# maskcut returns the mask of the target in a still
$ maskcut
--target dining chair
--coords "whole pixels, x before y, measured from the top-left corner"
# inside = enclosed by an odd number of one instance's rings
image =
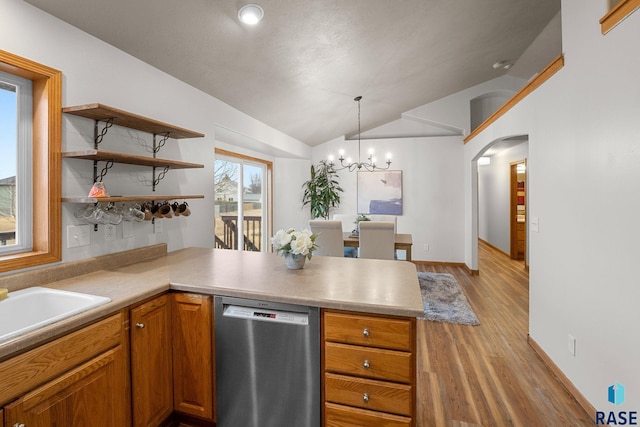
[[[362,221],[359,225],[360,229],[359,236],[359,240],[360,258],[385,259],[395,260],[395,242],[394,223],[390,221]]]
[[[333,221],[341,221],[342,225],[342,232],[352,233],[356,226],[355,222],[358,216],[357,214],[333,214]],[[357,258],[357,248],[351,247],[344,247],[343,251],[344,257]]]
[[[323,256],[344,257],[343,243],[342,226],[341,221],[317,220],[309,220],[309,227],[312,233],[318,234],[315,241],[318,247],[314,252],[314,255]]]
[[[355,223],[358,216],[357,214],[333,214],[333,221],[342,221],[342,232],[352,232],[356,227]]]
[[[397,233],[397,215],[377,214],[371,214],[373,215],[368,215],[371,221],[390,221],[394,223],[394,233]]]

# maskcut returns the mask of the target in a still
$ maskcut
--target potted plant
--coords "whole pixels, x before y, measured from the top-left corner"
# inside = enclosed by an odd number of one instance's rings
[[[303,198],[303,206],[309,205],[311,212],[312,218],[320,218],[329,219],[329,210],[338,206],[340,202],[340,192],[344,192],[340,186],[338,180],[338,175],[331,163],[323,159],[315,168],[312,164],[310,171],[311,175],[310,179],[303,184],[304,191]]]

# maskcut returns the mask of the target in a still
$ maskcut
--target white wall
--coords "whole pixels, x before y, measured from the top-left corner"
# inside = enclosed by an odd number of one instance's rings
[[[302,204],[303,189],[302,184],[309,179],[311,161],[307,160],[301,160],[282,158],[278,158],[274,165],[274,204],[279,210],[275,216],[274,227],[274,234],[277,230],[292,228],[301,229],[308,228],[308,222],[311,217],[308,206],[303,209]]]
[[[419,260],[463,262],[463,173],[461,160],[463,155],[463,145],[460,137],[438,137],[434,138],[410,138],[391,140],[371,140],[363,141],[363,151],[365,155],[369,146],[373,147],[377,153],[393,152],[391,170],[402,170],[403,204],[403,214],[397,218],[397,232],[402,233],[411,233],[413,238],[412,259]],[[341,185],[344,190],[340,207],[331,213],[353,214],[357,212],[357,173],[344,170],[339,172]],[[357,142],[338,139],[314,149],[314,159],[326,158],[325,152],[337,153],[339,148],[355,144],[357,147]],[[424,244],[429,245],[429,251],[424,250]]]
[[[91,236],[91,246],[66,249],[66,226],[79,223],[73,216],[75,204],[63,204],[63,262],[164,242],[172,251],[187,246],[213,246],[213,174],[214,148],[218,146],[274,161],[281,153],[296,158],[309,158],[311,151],[309,147],[265,125],[212,97],[59,20],[20,0],[0,0],[0,39],[4,50],[63,71],[63,106],[100,102],[113,107],[203,133],[205,138],[168,141],[158,157],[205,164],[205,168],[170,171],[158,187],[156,194],[204,194],[206,199],[188,200],[193,213],[190,217],[163,220],[163,233],[153,234],[150,222],[134,223],[134,239],[122,239],[122,224],[117,227],[118,239],[114,242],[105,242],[102,228]],[[104,180],[110,194],[152,194],[148,182],[151,177],[151,168],[115,164]],[[151,135],[114,126],[108,133],[101,149],[150,155]],[[67,159],[63,161],[63,196],[88,195],[92,179],[92,165],[90,161]],[[63,151],[93,148],[93,124],[90,120],[63,115]],[[299,171],[293,170],[289,180],[289,168],[279,172],[280,178],[278,191],[287,192],[299,189]],[[224,129],[227,133],[241,135],[252,142],[250,146],[235,146],[216,141],[216,129]],[[276,205],[274,216],[286,211],[286,207]]]
[[[637,278],[638,240],[640,233],[637,217],[640,205],[636,184],[640,179],[640,92],[637,80],[640,70],[637,42],[640,38],[640,12],[636,12],[605,36],[601,35],[599,20],[606,12],[606,1],[586,2],[578,0],[562,0],[562,19],[565,67],[494,124],[465,146],[465,260],[472,265],[473,231],[473,159],[491,142],[510,135],[529,134],[529,158],[528,165],[530,216],[539,217],[539,232],[530,232],[530,335],[595,407],[604,410],[640,410],[640,371],[637,366],[640,355],[640,341],[638,337],[640,289]],[[626,404],[617,408],[607,402],[607,387],[617,381],[626,386]],[[569,333],[577,339],[576,355],[572,356],[566,348]]]
[[[464,152],[463,136],[470,131],[470,101],[479,96],[497,91],[516,91],[524,84],[525,80],[504,76],[404,113],[409,117],[441,125],[445,130],[457,129],[462,133],[458,136],[436,137],[369,139],[361,141],[362,159],[366,158],[369,147],[373,147],[379,158],[383,158],[385,153],[392,152],[391,170],[403,170],[403,215],[398,217],[397,226],[398,233],[411,233],[413,240],[412,259],[443,262],[464,262],[464,180],[463,158]],[[357,185],[356,172],[340,171],[340,184],[344,190],[340,207],[332,213],[354,214],[357,210]],[[351,158],[357,158],[357,141],[346,141],[341,137],[313,148],[312,160],[316,163],[331,154],[337,157],[338,150],[342,147]],[[366,131],[366,135],[385,134],[387,130],[382,127]]]
[[[512,148],[491,156],[491,164],[478,167],[478,221],[479,227],[478,232],[480,238],[506,253],[510,253],[510,197],[511,163],[528,158],[528,143],[524,142]]]
[[[463,252],[463,212],[464,200],[462,196],[463,184],[462,162],[463,145],[460,137],[441,137],[437,138],[407,138],[400,140],[367,140],[366,147],[373,147],[377,153],[393,152],[392,170],[402,170],[402,215],[398,217],[398,233],[411,233],[413,237],[412,259],[418,260],[462,262]],[[340,207],[334,213],[352,214],[357,212],[357,172],[340,171],[340,184],[344,190]],[[324,150],[332,150],[336,154],[340,146],[345,147],[358,142],[337,140],[317,149],[323,153],[318,159],[324,158]],[[424,250],[424,244],[429,245],[429,251]],[[367,150],[363,141],[363,153]]]

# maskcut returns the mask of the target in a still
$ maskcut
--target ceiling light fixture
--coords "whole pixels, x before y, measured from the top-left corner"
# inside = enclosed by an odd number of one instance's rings
[[[358,162],[352,162],[351,158],[344,159],[344,150],[339,150],[339,159],[341,167],[334,169],[337,171],[347,169],[351,172],[355,170],[359,171],[363,169],[367,171],[382,170],[389,169],[391,162],[391,154],[387,152],[386,167],[380,167],[376,165],[376,159],[374,156],[374,151],[372,147],[369,150],[368,162],[364,162],[360,161],[361,130],[360,109],[360,102],[363,96],[358,96],[354,99],[358,104]],[[329,155],[328,160],[330,165],[334,167],[333,155]]]
[[[250,25],[254,25],[258,23],[262,19],[264,15],[264,11],[260,5],[256,4],[247,4],[239,9],[238,14],[238,18],[242,23]]]
[[[502,61],[500,61],[493,64],[493,68],[496,69],[502,68],[506,70],[510,69],[513,65],[514,64],[508,61],[504,60]]]

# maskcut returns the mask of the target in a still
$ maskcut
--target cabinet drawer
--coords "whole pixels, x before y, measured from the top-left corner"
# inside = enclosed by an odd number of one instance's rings
[[[324,316],[324,328],[325,340],[346,343],[399,350],[412,351],[412,338],[414,334],[411,320],[357,315],[341,313],[326,312]]]
[[[411,416],[413,412],[412,407],[412,387],[409,385],[345,376],[328,373],[325,376],[325,392],[327,401],[352,406],[356,406],[361,408],[398,414],[401,415]]]
[[[326,371],[377,379],[395,381],[410,384],[413,380],[413,372],[412,368],[413,358],[411,353],[382,349],[348,345],[328,342],[325,346],[325,367]]]
[[[330,403],[325,403],[325,421],[324,425],[327,427],[369,427],[373,426],[380,427],[412,427],[412,419],[405,417],[389,414],[338,405]]]

